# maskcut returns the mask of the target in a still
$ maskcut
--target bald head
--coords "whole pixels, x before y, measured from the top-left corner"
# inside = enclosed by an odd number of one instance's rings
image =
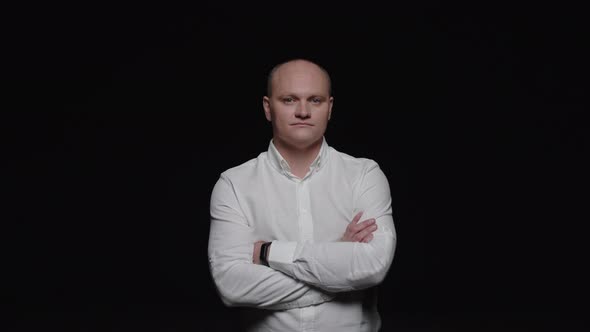
[[[272,96],[273,90],[273,86],[279,81],[285,77],[289,77],[289,73],[297,72],[300,73],[320,73],[327,85],[329,95],[332,95],[331,86],[331,80],[327,71],[322,67],[311,61],[303,59],[294,59],[276,65],[270,72],[267,79],[267,96]]]

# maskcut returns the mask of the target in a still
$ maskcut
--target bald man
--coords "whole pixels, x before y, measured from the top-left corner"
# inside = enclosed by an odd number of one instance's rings
[[[352,157],[329,146],[324,135],[332,113],[334,99],[331,93],[331,81],[328,72],[317,64],[306,59],[296,59],[279,64],[272,69],[268,77],[268,90],[262,101],[265,117],[272,124],[273,134],[268,149],[257,157],[222,173],[212,192],[210,205],[211,219],[208,253],[210,270],[221,299],[226,305],[260,309],[259,315],[252,315],[245,330],[252,331],[379,331],[381,322],[377,307],[377,287],[385,278],[393,259],[396,243],[396,235],[393,223],[389,185],[386,177],[374,160]]]

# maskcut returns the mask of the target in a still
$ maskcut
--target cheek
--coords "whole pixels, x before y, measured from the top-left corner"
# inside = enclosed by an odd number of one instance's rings
[[[288,115],[286,113],[282,113],[277,115],[277,122],[283,125],[287,124],[289,119]]]
[[[295,112],[289,109],[285,109],[280,115],[280,120],[284,122],[289,122],[295,117],[294,114]]]
[[[327,123],[330,117],[330,113],[329,110],[327,110],[323,112],[322,113],[321,117],[322,121],[323,122]]]

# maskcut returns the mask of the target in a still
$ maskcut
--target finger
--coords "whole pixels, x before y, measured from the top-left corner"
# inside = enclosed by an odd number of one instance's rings
[[[372,225],[355,234],[354,238],[356,241],[360,241],[370,234],[377,230],[377,225],[375,224]]]
[[[374,238],[374,237],[373,233],[371,233],[368,235],[359,242],[368,243]]]
[[[354,224],[358,223],[358,222],[360,219],[363,213],[363,211],[361,211],[357,213],[353,219],[351,223],[351,224],[355,225]]]
[[[353,231],[356,232],[362,231],[364,229],[372,225],[376,222],[374,218],[370,218],[372,219],[363,220],[365,221],[358,223],[357,224],[353,226]]]
[[[352,237],[354,242],[361,242],[364,238],[368,236],[377,230],[377,225],[373,225],[369,227],[360,232],[357,233]]]

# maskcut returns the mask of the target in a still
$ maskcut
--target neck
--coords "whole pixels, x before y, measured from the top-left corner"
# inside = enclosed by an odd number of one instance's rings
[[[275,137],[273,139],[273,143],[281,155],[288,163],[292,173],[302,179],[308,171],[311,165],[319,153],[323,142],[323,138],[315,142],[308,146],[302,147],[293,146]]]

